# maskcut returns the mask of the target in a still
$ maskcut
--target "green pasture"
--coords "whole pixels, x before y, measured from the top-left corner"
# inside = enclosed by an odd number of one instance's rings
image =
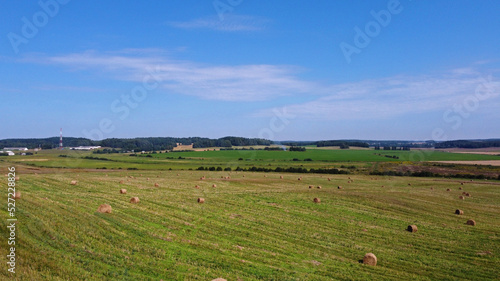
[[[93,171],[81,169],[38,169],[18,163],[8,163],[0,161],[0,169],[7,174],[7,166],[15,165],[18,178],[16,191],[21,191],[22,197],[16,201],[17,235],[16,248],[17,262],[15,276],[7,272],[5,262],[0,273],[0,280],[210,280],[220,277],[230,280],[497,280],[500,275],[500,184],[492,181],[461,182],[456,180],[348,175],[323,176],[315,174],[272,174],[240,172],[176,171]],[[0,218],[4,225],[0,229],[0,256],[7,256],[7,211],[3,208]],[[368,266],[359,262],[369,251],[378,257],[378,266]],[[113,209],[111,214],[96,213],[99,204],[109,203]],[[195,157],[196,153],[168,153],[149,160],[157,161],[171,155]],[[235,157],[239,152],[201,153],[206,158],[212,155]],[[277,153],[256,153],[261,158],[286,155]],[[419,226],[414,234],[405,230],[410,223]],[[475,219],[477,226],[465,225],[467,219]],[[138,205],[130,203],[130,197],[140,197]],[[472,195],[462,200],[458,197],[465,191]],[[454,215],[456,209],[464,210],[464,215]],[[205,204],[196,203],[199,197],[205,198]],[[315,196],[322,201],[318,204],[312,202]],[[330,157],[312,153],[310,157]],[[127,194],[118,193],[121,188],[127,189]],[[71,180],[78,180],[77,185],[70,185]]]

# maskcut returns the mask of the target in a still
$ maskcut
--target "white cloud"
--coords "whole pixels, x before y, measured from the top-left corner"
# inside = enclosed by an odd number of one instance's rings
[[[453,110],[456,105],[466,106],[468,102],[472,102],[475,98],[484,111],[498,111],[492,104],[497,103],[500,95],[500,82],[474,71],[457,71],[453,70],[438,77],[422,76],[398,76],[389,78],[363,81],[329,86],[329,94],[322,96],[315,100],[303,103],[287,105],[286,109],[289,113],[298,117],[312,119],[329,121],[336,120],[353,120],[384,119],[405,114],[423,114],[438,111]],[[272,108],[257,112],[255,116],[273,116]],[[476,92],[478,88],[482,97],[477,99]],[[485,95],[485,84],[489,95]]]
[[[239,31],[253,31],[262,30],[268,22],[268,20],[259,17],[239,15],[228,15],[222,20],[215,16],[202,18],[184,22],[169,22],[168,24],[171,26],[184,29],[210,29],[220,31],[234,32]]]
[[[160,88],[175,93],[195,96],[205,99],[232,101],[259,101],[272,99],[277,97],[312,92],[317,86],[313,83],[303,81],[294,76],[299,69],[292,66],[268,65],[241,65],[237,66],[219,65],[207,65],[186,61],[178,61],[155,55],[145,56],[123,55],[121,51],[117,54],[100,54],[93,51],[89,51],[84,53],[80,53],[34,59],[29,60],[66,66],[73,70],[91,69],[107,73],[117,79],[141,83],[145,77],[152,76],[159,82]]]

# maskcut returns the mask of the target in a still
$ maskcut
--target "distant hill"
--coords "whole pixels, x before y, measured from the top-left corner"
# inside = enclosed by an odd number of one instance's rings
[[[246,146],[255,145],[271,145],[272,141],[263,139],[253,138],[246,138],[229,136],[217,139],[213,139],[196,137],[181,138],[167,137],[133,138],[129,139],[121,138],[113,138],[96,141],[84,138],[64,137],[63,144],[65,147],[88,146],[100,146],[114,148],[118,148],[129,151],[144,151],[171,150],[177,143],[188,144],[193,144],[193,148],[218,147]],[[40,147],[43,149],[50,149],[59,147],[59,137],[53,137],[49,138],[12,139],[0,140],[0,149],[6,147],[26,147],[31,149]]]
[[[430,141],[370,140],[332,140],[310,141],[274,141],[256,138],[248,138],[229,136],[216,139],[197,137],[188,137],[184,138],[168,137],[126,138],[112,138],[96,141],[84,138],[66,137],[63,138],[63,143],[65,147],[89,146],[99,146],[120,149],[130,151],[147,151],[170,150],[178,143],[188,145],[193,144],[193,148],[222,147],[265,145],[277,144],[291,146],[300,146],[315,145],[319,147],[331,146],[350,147],[398,147],[421,148],[473,148],[500,147],[500,139],[456,140],[440,142]],[[50,149],[59,147],[59,137],[52,137],[48,138],[6,139],[0,140],[0,149],[7,147],[26,147],[30,149],[41,147],[43,149]]]
[[[500,140],[498,139],[492,139],[490,140],[461,140],[447,141],[439,143],[436,143],[435,148],[477,148],[496,147],[500,147]]]

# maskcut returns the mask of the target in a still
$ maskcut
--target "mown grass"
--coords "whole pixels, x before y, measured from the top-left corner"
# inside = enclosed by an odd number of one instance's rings
[[[17,251],[18,259],[16,279],[23,280],[209,280],[220,277],[230,280],[491,280],[499,277],[500,193],[498,182],[477,181],[461,184],[456,180],[352,176],[350,184],[347,176],[324,176],[313,174],[302,175],[302,181],[297,180],[298,174],[284,174],[284,180],[277,174],[193,171],[128,171],[42,170],[37,175],[18,165],[20,180],[17,185],[23,196],[17,203],[18,230]],[[372,267],[358,262],[368,251],[378,256],[378,266]],[[98,205],[108,202],[113,208],[113,214],[96,213]],[[419,229],[415,234],[404,231],[409,224],[416,224]],[[464,200],[457,199],[462,191],[470,192],[473,196]],[[468,218],[476,219],[476,227],[464,225]],[[0,249],[0,255],[7,256],[6,239]],[[128,203],[133,195],[140,197],[140,204]],[[463,217],[453,214],[457,207],[465,211]],[[11,277],[4,266],[0,279]],[[7,228],[1,227],[0,237],[8,237]],[[2,209],[1,221],[6,224],[7,212]],[[308,185],[322,185],[321,189],[309,189]],[[320,204],[312,203],[314,196],[322,199]],[[127,188],[128,194],[119,194],[119,188]],[[196,203],[198,197],[206,198],[204,204]],[[78,185],[69,185],[70,181],[77,179]],[[2,170],[6,170],[6,163],[1,163]],[[228,175],[232,179],[220,179]]]

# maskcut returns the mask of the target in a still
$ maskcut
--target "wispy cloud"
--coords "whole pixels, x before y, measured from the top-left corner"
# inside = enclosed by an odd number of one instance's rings
[[[93,51],[56,56],[29,58],[33,62],[65,66],[72,70],[92,70],[119,80],[142,83],[145,77],[154,77],[159,84],[159,91],[194,96],[204,99],[236,102],[267,101],[287,96],[306,96],[316,98],[307,102],[291,104],[280,102],[281,106],[285,105],[289,113],[304,119],[331,121],[340,120],[364,120],[373,119],[380,120],[408,114],[421,114],[452,109],[457,105],[463,104],[475,94],[478,87],[487,81],[490,94],[487,101],[481,101],[483,110],[498,110],[494,105],[500,104],[500,81],[491,78],[476,68],[468,67],[453,69],[440,74],[409,76],[398,76],[347,83],[335,84],[324,84],[299,78],[299,67],[283,65],[210,65],[187,61],[168,59],[163,52],[153,51],[128,50],[112,53],[101,53]],[[258,117],[274,116],[273,107],[256,112],[253,116]]]
[[[215,16],[196,19],[190,21],[180,22],[169,22],[168,25],[179,28],[186,29],[209,29],[213,30],[230,32],[245,31],[255,31],[264,29],[266,25],[269,21],[265,19],[259,17],[240,15],[228,15],[222,20]]]
[[[110,75],[116,79],[141,83],[146,75],[154,77],[165,92],[175,93],[195,96],[205,99],[231,101],[256,101],[267,100],[282,96],[312,92],[317,86],[313,83],[300,80],[295,76],[298,71],[297,67],[282,65],[241,65],[237,66],[221,65],[208,65],[187,61],[172,60],[163,56],[123,55],[123,51],[116,54],[104,54],[91,51],[87,52],[59,56],[31,58],[28,61],[52,64],[63,65],[74,71],[90,69]]]
[[[453,109],[457,106],[473,106],[469,104],[476,101],[483,104],[483,110],[498,111],[493,104],[498,104],[500,95],[500,82],[492,79],[473,69],[462,68],[449,71],[439,76],[401,76],[328,86],[329,94],[322,96],[315,100],[298,104],[291,104],[287,106],[287,112],[302,118],[330,121],[341,120],[366,120],[371,119],[379,120],[407,114],[424,114],[429,112],[442,111]],[[487,101],[474,98],[478,89],[484,88],[485,82],[488,89]],[[258,111],[254,116],[273,116],[273,108]]]

